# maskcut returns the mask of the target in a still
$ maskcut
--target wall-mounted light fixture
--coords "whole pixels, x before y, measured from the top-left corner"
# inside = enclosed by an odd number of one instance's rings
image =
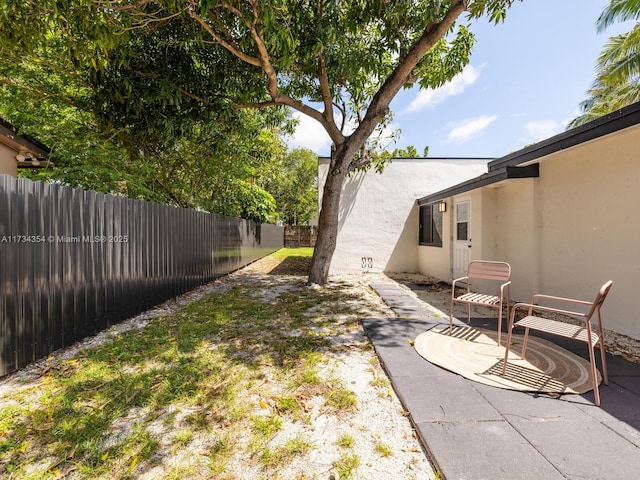
[[[438,204],[438,212],[442,213],[446,212],[446,202],[444,201],[440,201]]]

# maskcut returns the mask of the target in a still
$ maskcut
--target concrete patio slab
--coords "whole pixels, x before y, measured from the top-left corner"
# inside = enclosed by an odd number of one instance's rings
[[[444,376],[433,375],[425,378],[407,377],[395,377],[394,385],[402,402],[410,413],[412,418],[416,423],[429,422],[499,421],[504,419],[499,412],[476,391],[471,384],[460,377],[460,381]]]
[[[566,420],[551,422],[516,422],[515,429],[567,478],[606,479],[628,479],[637,478],[640,467],[640,455],[637,447],[624,438],[612,432],[606,425],[596,421],[588,422]]]
[[[606,426],[620,435],[638,448],[640,448],[640,421],[634,420],[630,421],[608,420],[603,420],[602,423]]]
[[[640,365],[608,354],[609,386],[600,385],[602,407],[593,405],[593,394],[555,396],[506,390],[476,383],[429,363],[416,352],[411,342],[416,336],[436,325],[448,324],[448,319],[434,313],[423,318],[379,318],[363,319],[362,323],[396,391],[434,464],[444,479],[523,479],[636,478],[640,469]],[[579,344],[570,341],[557,343],[585,358],[589,353]],[[495,328],[496,318],[471,318],[471,326]],[[386,284],[384,290],[395,296],[397,291]],[[466,320],[453,319],[455,324],[466,324]]]
[[[420,435],[428,446],[428,451],[435,460],[436,465],[445,479],[470,480],[557,480],[566,478],[549,462],[534,447],[505,421],[492,421],[490,422],[456,422],[452,423],[430,422],[417,424]]]
[[[384,358],[384,366],[387,371],[393,371],[396,377],[408,377],[417,381],[427,380],[425,377],[436,376],[447,376],[449,372],[433,364],[424,365],[425,361],[413,348],[402,348],[400,352],[396,347],[380,346],[375,349],[380,358]]]
[[[476,389],[509,422],[529,422],[562,421],[566,420],[575,421],[592,421],[593,417],[588,412],[577,407],[581,404],[587,404],[593,408],[597,408],[579,395],[566,395],[558,398],[546,394],[532,393],[501,389],[486,385],[477,384]]]

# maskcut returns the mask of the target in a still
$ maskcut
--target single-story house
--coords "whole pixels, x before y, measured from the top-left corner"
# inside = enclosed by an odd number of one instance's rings
[[[418,235],[419,225],[416,199],[485,172],[490,159],[484,158],[394,158],[380,174],[372,170],[354,172],[346,181],[341,196],[337,243],[330,269],[330,274],[392,271],[396,272],[418,272]],[[319,160],[319,199],[321,205],[324,182],[328,171],[330,159],[322,156]]]
[[[394,159],[381,175],[372,171],[356,173],[348,178],[342,193],[338,241],[329,273],[396,272],[417,272],[449,282],[464,275],[468,261],[476,259],[507,261],[512,265],[512,300],[527,301],[534,292],[591,300],[600,286],[610,278],[615,283],[603,309],[605,327],[640,340],[640,315],[634,302],[636,281],[640,276],[640,223],[635,209],[640,205],[640,102],[611,114],[497,159],[446,158]],[[319,158],[319,184],[320,202],[329,159]]]
[[[18,129],[0,117],[0,174],[4,174],[16,177],[18,168],[37,168],[53,165],[49,157],[51,153],[50,149],[32,137],[18,134]]]
[[[614,280],[613,288],[603,307],[604,327],[640,340],[640,308],[636,302],[636,284],[640,278],[640,216],[636,210],[640,205],[640,103],[636,103],[611,114],[490,162],[487,173],[418,198],[421,223],[418,252],[418,272],[448,281],[464,275],[468,261],[476,259],[507,261],[512,267],[511,299],[526,301],[534,292],[593,301],[599,287],[608,280]],[[381,198],[394,194],[398,189],[390,188]],[[404,218],[406,209],[397,213]]]

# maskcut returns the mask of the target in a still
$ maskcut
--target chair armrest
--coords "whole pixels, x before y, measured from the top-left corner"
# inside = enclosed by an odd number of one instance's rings
[[[530,304],[535,304],[535,299],[547,299],[551,300],[564,302],[577,304],[584,305],[592,305],[593,302],[579,300],[567,298],[548,295],[540,294],[536,294],[531,297]]]
[[[454,280],[453,280],[452,284],[451,293],[451,301],[453,302],[455,298],[455,293],[456,283],[459,282],[466,280],[466,285],[467,291],[469,288],[469,278],[470,277],[466,276],[465,277],[461,277]]]
[[[524,303],[516,303],[512,308],[510,323],[515,317],[515,313],[517,309],[524,307],[529,308],[529,315],[533,309],[573,316],[577,317],[586,318],[587,314],[580,312],[576,312],[557,308],[544,306],[536,304]]]
[[[455,284],[458,282],[465,280],[467,281],[467,285],[468,283],[469,277],[467,276],[463,276],[465,277],[456,278],[458,279],[453,280],[452,285],[452,292],[455,287]]]
[[[503,284],[502,284],[500,289],[501,293],[503,292],[506,287],[511,286],[509,285],[513,282],[509,281],[507,282]]]

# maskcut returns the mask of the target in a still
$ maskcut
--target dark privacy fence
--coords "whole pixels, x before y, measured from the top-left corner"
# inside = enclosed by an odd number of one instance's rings
[[[271,225],[260,225],[248,221],[109,195],[0,175],[0,377],[61,348],[143,311],[168,299],[237,269],[282,247],[283,228]]]

